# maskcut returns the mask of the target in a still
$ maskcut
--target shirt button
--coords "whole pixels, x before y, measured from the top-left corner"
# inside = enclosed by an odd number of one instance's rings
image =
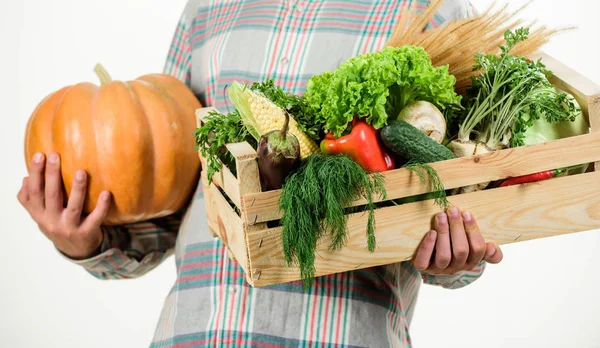
[[[281,59],[280,62],[283,65],[287,65],[289,61],[289,59],[285,57]]]
[[[233,295],[234,294],[238,291],[237,290],[235,286],[230,286],[229,289],[229,293]]]

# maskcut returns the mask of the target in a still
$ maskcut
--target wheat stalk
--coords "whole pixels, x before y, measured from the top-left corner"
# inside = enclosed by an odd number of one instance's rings
[[[421,13],[417,12],[416,1],[402,8],[393,32],[384,46],[399,47],[405,45],[421,46],[428,52],[434,66],[441,66],[448,65],[450,73],[456,77],[455,89],[462,94],[471,82],[470,77],[479,74],[473,68],[475,54],[479,52],[485,54],[496,54],[500,53],[499,46],[504,42],[503,33],[509,29],[513,30],[523,26],[523,20],[516,18],[532,1],[528,2],[513,12],[508,12],[507,4],[495,10],[496,2],[482,13],[474,17],[454,21],[433,29],[426,30],[427,25],[431,20],[442,4],[444,0],[432,0],[427,8]],[[530,28],[530,33],[528,39],[517,44],[510,53],[527,57],[536,53],[540,47],[549,41],[550,37],[561,31],[568,30],[573,28],[549,29],[544,26],[535,28],[536,20],[524,26]]]

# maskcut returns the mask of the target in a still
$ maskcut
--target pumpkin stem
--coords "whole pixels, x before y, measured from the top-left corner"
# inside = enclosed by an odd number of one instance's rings
[[[102,85],[112,82],[112,78],[106,70],[102,65],[98,63],[94,68],[94,71],[97,75]]]

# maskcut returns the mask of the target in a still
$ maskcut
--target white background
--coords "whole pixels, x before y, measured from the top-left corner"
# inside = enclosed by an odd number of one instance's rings
[[[150,342],[164,299],[174,280],[174,262],[172,258],[144,277],[127,281],[100,281],[59,257],[15,198],[25,171],[22,147],[25,123],[34,107],[47,93],[65,85],[85,80],[96,81],[91,68],[100,61],[116,79],[130,79],[145,73],[161,71],[175,25],[186,0],[123,0],[83,1],[1,0],[0,11],[2,52],[0,56],[2,121],[0,128],[1,167],[0,176],[0,345],[4,347],[146,347]],[[501,265],[490,266],[482,278],[467,288],[455,291],[423,287],[412,327],[413,343],[418,347],[600,347],[600,280],[600,231],[577,234],[504,246],[505,259]],[[578,30],[555,37],[545,50],[600,84],[599,24],[596,17],[600,10],[599,1],[557,1],[537,0],[522,16],[537,19],[550,26],[578,26]],[[476,0],[472,3],[482,11],[492,1]],[[510,1],[515,6],[525,1]]]

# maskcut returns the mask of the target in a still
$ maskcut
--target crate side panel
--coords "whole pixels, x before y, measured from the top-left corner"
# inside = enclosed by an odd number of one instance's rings
[[[217,222],[218,216],[218,210],[216,207],[212,193],[211,186],[207,180],[206,173],[203,169],[201,172],[201,178],[203,187],[204,195],[204,201],[207,220],[208,225],[213,235],[218,237],[218,226]]]
[[[221,170],[213,176],[213,183],[223,189],[227,195],[230,200],[239,208],[242,206],[241,201],[241,197],[239,188],[240,184],[236,177],[227,167],[223,165]]]
[[[228,149],[236,157],[236,166],[239,177],[245,179],[240,181],[239,191],[242,196],[247,194],[261,192],[261,186],[259,170],[256,156],[256,152],[246,141],[245,143],[233,144],[228,145]],[[261,223],[251,225],[245,224],[242,226],[243,230],[243,235],[239,238],[243,240],[244,244],[247,266],[246,278],[249,284],[253,285],[255,280],[259,278],[260,274],[255,271],[248,250],[248,242],[247,237],[249,233],[260,230],[266,229],[266,224]],[[241,217],[242,221],[247,221],[246,208],[242,201]]]
[[[216,186],[212,185],[208,188],[211,192],[211,203],[214,204],[213,211],[216,212],[215,230],[218,236],[221,240],[229,249],[233,254],[236,261],[238,261],[246,273],[248,271],[247,260],[247,255],[242,220],[235,212],[221,193]]]
[[[479,224],[485,239],[500,245],[590,230],[600,228],[600,172],[591,172],[529,184],[492,189],[449,197],[451,203],[473,213]],[[431,228],[431,219],[439,210],[430,200],[393,207],[378,209],[376,213],[376,228],[377,248],[373,254],[367,250],[365,231],[368,214],[356,214],[349,217],[349,237],[346,246],[338,251],[328,251],[330,239],[325,237],[319,244],[315,263],[317,276],[409,260],[424,236]],[[254,287],[299,280],[298,268],[286,267],[281,243],[281,228],[276,228],[248,234],[249,250],[254,269],[261,272],[260,280],[255,281]]]
[[[213,175],[211,184],[213,184],[224,190],[230,200],[240,209],[242,205],[240,192],[239,188],[240,184],[235,176],[229,169],[229,168],[223,165],[221,170],[220,170]],[[203,168],[207,168],[206,158],[205,160],[199,152],[200,159]],[[203,182],[206,187],[208,182],[207,176]]]

